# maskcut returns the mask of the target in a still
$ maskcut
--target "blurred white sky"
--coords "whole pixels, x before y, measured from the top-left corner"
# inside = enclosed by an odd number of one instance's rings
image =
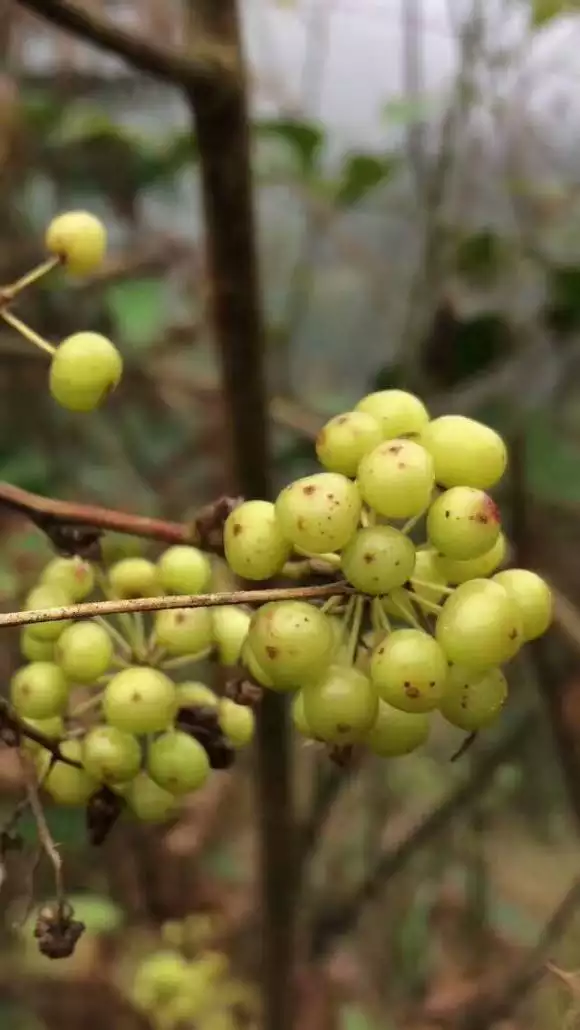
[[[319,117],[349,145],[380,145],[385,136],[384,106],[404,93],[403,6],[413,0],[242,0],[247,28],[247,44],[258,82],[258,96],[265,109],[302,108],[310,117]],[[457,26],[476,3],[482,4],[488,24],[489,45],[495,50],[510,50],[523,38],[528,16],[526,0],[422,0],[420,30],[423,86],[429,107],[437,111],[437,99],[448,83],[457,65]],[[526,55],[534,88],[527,98],[534,106],[538,95],[541,109],[563,93],[577,92],[579,73],[577,55],[580,38],[580,16],[556,19],[549,28],[537,33]]]

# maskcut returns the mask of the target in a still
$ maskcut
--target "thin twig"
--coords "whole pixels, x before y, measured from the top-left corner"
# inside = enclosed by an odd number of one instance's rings
[[[291,600],[322,600],[337,596],[356,595],[357,591],[346,583],[337,582],[318,586],[304,586],[230,591],[197,595],[180,595],[144,598],[96,601],[51,608],[0,614],[0,627],[15,627],[74,619],[82,619],[113,614],[158,611],[191,608],[204,608],[225,605],[260,605],[274,601]]]
[[[32,12],[53,25],[101,49],[114,54],[130,64],[135,69],[170,84],[186,87],[198,80],[205,81],[209,79],[228,80],[235,71],[235,52],[200,37],[197,41],[191,57],[185,57],[174,51],[153,43],[118,25],[98,17],[68,0],[17,0],[20,6]]]
[[[62,859],[50,832],[38,791],[38,787],[35,777],[33,768],[28,757],[18,750],[19,761],[24,779],[30,807],[36,823],[39,841],[54,870],[56,899],[59,906],[63,906],[65,899],[62,872]]]
[[[0,715],[3,721],[13,729],[17,737],[24,737],[41,747],[51,754],[53,761],[59,761],[76,768],[82,768],[81,763],[64,755],[61,751],[58,741],[52,739],[20,718],[11,708],[5,699],[0,699]]]
[[[317,958],[324,956],[337,937],[348,933],[354,926],[363,907],[374,898],[388,880],[406,866],[412,855],[422,848],[435,836],[488,785],[499,766],[513,755],[525,740],[534,722],[535,716],[533,712],[526,712],[510,729],[495,746],[474,763],[467,778],[460,782],[441,804],[428,813],[404,839],[393,848],[387,850],[350,898],[342,904],[334,904],[332,910],[321,912],[314,928],[312,947],[313,956]]]

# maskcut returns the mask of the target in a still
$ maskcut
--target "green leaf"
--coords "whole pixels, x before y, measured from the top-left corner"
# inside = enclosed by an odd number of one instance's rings
[[[432,101],[428,101],[426,98],[412,99],[405,97],[400,97],[389,101],[382,109],[382,117],[384,121],[392,125],[408,126],[413,123],[426,120],[431,114]]]
[[[390,179],[396,167],[396,161],[391,158],[381,158],[366,154],[352,154],[346,159],[336,197],[337,202],[345,207],[355,204],[364,198],[369,192]]]
[[[288,119],[272,119],[255,123],[254,130],[257,136],[262,138],[277,139],[289,146],[298,159],[301,171],[304,175],[309,176],[315,169],[321,149],[325,139],[324,131],[320,126],[304,121]]]
[[[580,4],[575,0],[532,0],[532,25],[536,27],[540,27],[561,14],[574,12],[580,10]]]
[[[148,277],[116,283],[109,287],[106,294],[105,302],[114,321],[117,336],[123,344],[138,350],[156,339],[167,323],[168,315],[168,296],[166,284],[159,278]]]

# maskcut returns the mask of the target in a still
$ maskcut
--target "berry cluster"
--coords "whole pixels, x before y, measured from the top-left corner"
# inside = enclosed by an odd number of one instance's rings
[[[316,450],[326,470],[289,484],[273,503],[257,500],[242,502],[226,517],[222,534],[226,561],[237,575],[259,581],[312,566],[329,580],[325,603],[306,600],[299,585],[294,599],[274,599],[252,611],[236,604],[171,608],[150,616],[126,612],[111,620],[36,623],[22,630],[22,650],[27,662],[11,679],[11,702],[18,717],[60,745],[64,763],[37,742],[29,741],[44,788],[60,804],[87,804],[94,821],[117,816],[125,806],[142,820],[163,820],[175,811],[178,799],[204,785],[211,770],[229,767],[237,749],[251,742],[254,726],[253,707],[267,690],[291,693],[294,724],[302,735],[329,746],[338,757],[361,745],[382,756],[407,755],[426,741],[435,709],[454,726],[473,733],[493,722],[507,698],[504,667],[526,643],[547,631],[553,613],[550,589],[538,575],[524,569],[500,569],[508,551],[497,506],[486,491],[499,481],[507,465],[506,447],[496,431],[465,417],[446,416],[430,420],[424,405],[411,394],[390,390],[364,397],[355,411],[333,418],[320,433]],[[97,586],[107,598],[202,595],[212,587],[211,558],[194,546],[171,546],[155,561],[134,554],[113,561],[104,572],[81,558],[53,558],[25,602],[28,610],[66,605],[92,596]],[[226,667],[227,693],[219,697],[187,669],[208,657]],[[425,526],[426,543],[414,544],[410,530]],[[193,677],[177,682],[180,672]]]
[[[256,1017],[258,1005],[255,990],[233,976],[226,954],[211,948],[212,924],[217,921],[210,916],[188,916],[180,922],[172,921],[162,927],[162,947],[146,956],[134,971],[129,992],[130,998],[135,1007],[146,1014],[150,1024],[158,1030],[172,1030],[178,1026],[194,1024],[202,1030],[231,1030],[238,1025],[252,1025]]]
[[[63,266],[72,276],[86,276],[98,269],[104,258],[106,247],[106,231],[100,220],[90,213],[82,211],[71,211],[58,216],[49,224],[45,237],[45,247],[51,257],[15,283],[0,290],[0,314],[4,321],[30,342],[39,347],[51,356],[49,383],[51,395],[63,407],[74,412],[88,412],[96,409],[119,384],[123,369],[121,354],[109,339],[98,333],[86,331],[77,332],[66,338],[56,347],[34,331],[13,314],[10,307],[13,301],[28,287],[59,266]]]
[[[203,786],[212,768],[224,769],[232,763],[236,750],[248,744],[254,734],[253,710],[226,697],[218,698],[209,686],[192,678],[177,683],[176,675],[214,654],[226,665],[236,664],[251,620],[248,612],[240,607],[174,609],[160,612],[153,617],[124,613],[116,619],[64,621],[27,626],[22,630],[21,649],[27,662],[14,674],[10,686],[11,707],[23,723],[49,741],[59,742],[60,752],[69,762],[54,761],[54,754],[35,740],[24,740],[36,764],[43,788],[57,803],[88,806],[94,820],[103,818],[103,801],[115,818],[125,806],[145,822],[164,819],[175,811],[178,798]],[[209,587],[213,571],[209,557],[193,546],[170,546],[156,561],[134,555],[115,560],[104,572],[82,558],[56,557],[48,564],[24,603],[27,610],[78,603],[100,593],[106,597],[124,599],[148,596],[202,593]],[[97,825],[92,835],[102,836]]]
[[[293,718],[300,733],[331,745],[364,745],[381,756],[406,754],[422,744],[429,734],[431,712],[438,709],[449,723],[471,733],[491,723],[507,699],[507,682],[502,669],[527,642],[544,634],[552,619],[550,588],[537,574],[524,569],[499,570],[506,560],[507,547],[497,505],[487,492],[504,475],[508,457],[503,439],[489,427],[462,416],[431,418],[421,400],[407,392],[389,390],[368,395],[351,411],[330,419],[317,438],[316,451],[325,470],[284,487],[275,502],[246,501],[229,516],[225,526],[225,555],[232,570],[248,579],[260,580],[283,573],[294,555],[309,557],[327,566],[331,575],[343,577],[342,593],[319,608],[303,600],[270,603],[255,613],[242,649],[242,660],[254,681],[266,689],[293,692]],[[409,533],[423,523],[426,541],[415,545]]]

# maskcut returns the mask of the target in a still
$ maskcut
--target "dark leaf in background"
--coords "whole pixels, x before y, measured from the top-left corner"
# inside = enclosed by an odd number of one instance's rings
[[[273,119],[256,122],[254,129],[258,137],[272,138],[277,139],[289,145],[298,158],[302,174],[307,177],[312,174],[316,166],[325,138],[324,130],[319,126],[308,122],[296,120]]]
[[[380,185],[388,182],[399,165],[395,157],[386,157],[380,158],[372,155],[357,153],[348,155],[343,167],[336,195],[336,202],[343,207],[349,207],[360,201],[369,193]]]

